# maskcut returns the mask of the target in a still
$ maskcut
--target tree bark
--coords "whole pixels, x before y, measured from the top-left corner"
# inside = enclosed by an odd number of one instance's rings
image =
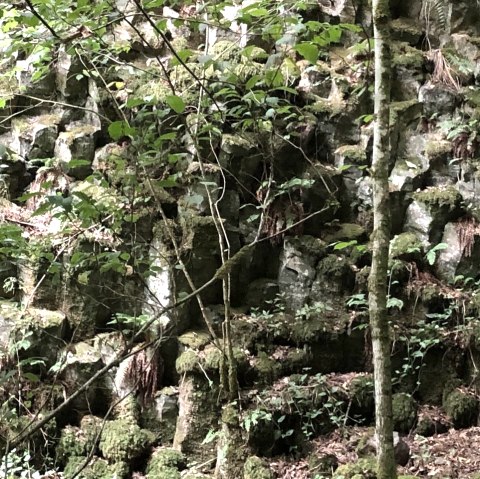
[[[388,179],[389,171],[389,158],[390,74],[389,25],[390,18],[388,0],[372,0],[374,31],[375,81],[375,92],[374,109],[375,117],[372,166],[374,223],[372,249],[372,263],[369,281],[369,310],[372,340],[374,373],[378,479],[393,479],[397,478],[393,442],[392,399],[390,350],[391,345],[387,313],[388,258],[390,234],[389,187]]]

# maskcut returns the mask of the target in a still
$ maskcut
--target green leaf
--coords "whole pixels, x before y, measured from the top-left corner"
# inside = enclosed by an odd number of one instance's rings
[[[257,85],[257,84],[261,78],[261,76],[259,75],[254,75],[246,82],[245,87],[248,90],[252,89],[253,87]]]
[[[162,180],[157,181],[156,184],[157,186],[165,188],[174,187],[178,187],[179,185],[174,177],[169,177],[169,178]]]
[[[127,122],[123,121],[115,121],[110,124],[108,128],[108,132],[110,136],[114,141],[118,141],[121,138],[127,136],[135,136],[136,130],[130,126]]]
[[[350,240],[352,241],[338,242],[335,244],[333,249],[336,250],[342,250],[351,246],[353,246],[357,244],[357,241],[355,240]]]
[[[133,108],[144,104],[147,102],[143,99],[139,98],[129,98],[126,103],[125,106],[128,108]]]
[[[28,380],[31,382],[39,382],[40,380],[39,376],[35,374],[27,372],[22,374],[24,375],[23,376]]]
[[[178,133],[172,132],[168,132],[170,133],[166,133],[160,136],[160,140],[171,140],[176,138],[177,134]]]
[[[319,50],[317,46],[310,43],[304,42],[306,43],[301,43],[295,46],[295,50],[302,56],[312,64],[316,64],[319,54]]]
[[[178,114],[180,114],[184,112],[185,108],[185,104],[181,97],[180,97],[176,95],[168,95],[170,96],[166,96],[165,100],[170,107]]]
[[[73,159],[68,162],[68,167],[70,168],[74,168],[84,166],[91,166],[91,162],[87,160],[79,159]]]

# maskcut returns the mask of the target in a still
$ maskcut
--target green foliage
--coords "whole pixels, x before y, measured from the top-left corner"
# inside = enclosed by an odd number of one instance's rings
[[[320,433],[328,431],[333,427],[342,427],[346,420],[346,405],[337,387],[328,385],[326,377],[320,374],[312,375],[303,374],[291,376],[283,382],[284,386],[281,391],[264,391],[258,398],[258,407],[247,411],[243,417],[242,426],[249,433],[258,425],[262,423],[269,423],[273,425],[277,439],[287,440],[296,433],[300,433],[306,438],[311,439]]]
[[[426,255],[427,262],[431,265],[435,263],[438,251],[444,250],[448,248],[448,244],[444,243],[440,243],[429,249]]]

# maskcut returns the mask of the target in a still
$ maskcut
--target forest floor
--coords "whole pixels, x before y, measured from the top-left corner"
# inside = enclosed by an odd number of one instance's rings
[[[410,475],[424,478],[447,479],[467,479],[480,472],[480,427],[472,427],[467,429],[454,430],[453,428],[444,433],[426,437],[416,435],[406,436],[402,438],[410,446],[410,459],[406,466],[398,469],[399,474]],[[359,459],[356,448],[367,428],[354,427],[336,431],[328,435],[315,439],[312,443],[312,453],[318,457],[332,455],[336,457],[339,465],[349,463],[354,463]],[[314,479],[316,474],[310,468],[309,462],[305,459],[297,460],[282,458],[271,462],[270,466],[278,479]]]

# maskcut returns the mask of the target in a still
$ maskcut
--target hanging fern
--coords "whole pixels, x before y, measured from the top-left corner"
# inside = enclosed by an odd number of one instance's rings
[[[439,25],[442,29],[446,29],[447,25],[447,16],[448,0],[429,0],[428,4],[431,3],[431,7],[435,12],[438,19]]]

